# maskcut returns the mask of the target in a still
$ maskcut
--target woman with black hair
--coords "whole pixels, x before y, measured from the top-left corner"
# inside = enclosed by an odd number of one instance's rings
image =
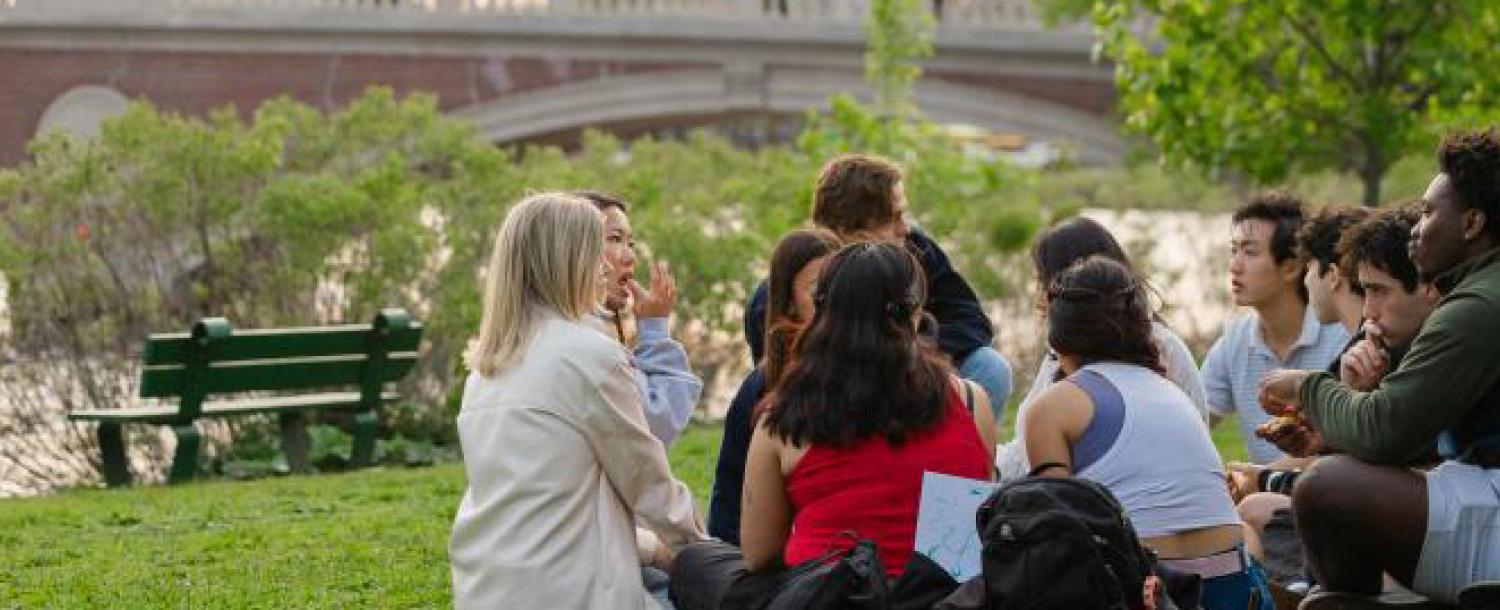
[[[838,238],[831,232],[820,229],[802,229],[790,233],[783,237],[772,254],[769,278],[769,306],[766,310],[766,344],[769,348],[763,358],[743,381],[727,411],[710,503],[708,530],[711,536],[735,545],[739,544],[741,498],[746,458],[754,425],[752,412],[768,390],[777,384],[791,359],[791,350],[796,338],[811,319],[815,309],[812,296],[813,288],[826,262],[839,248]]]
[[[1036,474],[1059,477],[1078,476],[1104,485],[1120,500],[1144,545],[1156,551],[1168,567],[1203,577],[1203,606],[1209,610],[1245,609],[1259,591],[1261,610],[1272,609],[1261,572],[1249,563],[1243,548],[1241,524],[1226,486],[1224,468],[1205,426],[1188,397],[1164,376],[1157,345],[1152,336],[1152,315],[1136,274],[1110,257],[1092,256],[1072,266],[1054,278],[1047,291],[1048,343],[1057,355],[1062,381],[1045,389],[1022,415],[1026,454]]]
[[[993,415],[982,389],[960,379],[934,342],[918,333],[926,284],[919,262],[899,244],[860,243],[844,247],[826,264],[815,291],[816,308],[808,328],[794,341],[792,362],[763,404],[747,458],[740,530],[742,553],[717,542],[690,546],[675,562],[671,583],[675,603],[684,610],[721,607],[726,591],[741,601],[789,566],[802,564],[853,545],[846,532],[874,541],[888,578],[900,577],[912,555],[923,472],[987,480],[992,472]]]
[[[1088,217],[1076,216],[1045,229],[1032,244],[1031,255],[1038,288],[1038,306],[1044,317],[1048,306],[1047,288],[1055,277],[1072,265],[1089,257],[1097,255],[1116,261],[1137,277],[1141,277],[1116,239],[1103,225]],[[1182,339],[1152,310],[1152,337],[1160,355],[1165,376],[1186,394],[1206,422],[1208,413],[1205,389],[1194,357]],[[1021,413],[1027,410],[1042,392],[1057,381],[1058,363],[1056,356],[1049,351],[1040,362],[1030,388],[1020,403],[1014,440],[1001,448],[997,463],[1002,481],[1022,477],[1030,470],[1024,451],[1024,431],[1020,429]],[[1157,292],[1142,278],[1137,284],[1144,298],[1155,296]]]

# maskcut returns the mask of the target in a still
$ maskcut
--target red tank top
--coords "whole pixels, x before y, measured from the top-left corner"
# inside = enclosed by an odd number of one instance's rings
[[[976,479],[988,479],[991,469],[983,443],[970,415],[956,392],[950,390],[945,418],[933,428],[908,438],[900,447],[892,447],[882,436],[868,439],[846,449],[814,444],[794,467],[786,482],[793,513],[793,524],[784,551],[785,564],[792,567],[824,555],[827,551],[850,549],[854,541],[841,533],[850,532],[875,542],[888,577],[897,579],[903,571],[913,551],[923,472],[927,471]]]

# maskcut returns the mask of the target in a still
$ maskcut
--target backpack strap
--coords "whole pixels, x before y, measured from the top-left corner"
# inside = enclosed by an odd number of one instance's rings
[[[1054,468],[1060,468],[1066,470],[1071,476],[1072,472],[1072,468],[1066,464],[1054,461],[1052,462],[1046,462],[1035,466],[1028,472],[1027,477],[1036,477],[1041,473]]]
[[[965,392],[964,399],[965,405],[970,415],[973,416],[975,410],[973,384],[975,382],[965,379],[960,379],[961,383],[964,387]]]

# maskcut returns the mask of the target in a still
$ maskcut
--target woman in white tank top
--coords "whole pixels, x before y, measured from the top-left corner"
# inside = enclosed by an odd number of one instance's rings
[[[1254,607],[1270,610],[1271,602],[1262,577],[1243,551],[1241,524],[1227,490],[1222,463],[1193,404],[1177,386],[1163,377],[1158,348],[1153,340],[1149,307],[1132,272],[1116,261],[1095,255],[1068,268],[1048,286],[1048,337],[1066,380],[1045,390],[1022,416],[1026,453],[1035,475],[1086,478],[1104,485],[1120,500],[1144,545],[1155,550],[1167,566],[1203,577],[1203,606],[1209,610]]]
[[[1120,263],[1140,277],[1123,249],[1109,230],[1095,220],[1082,216],[1075,216],[1049,227],[1036,237],[1031,248],[1031,260],[1040,291],[1037,304],[1044,318],[1047,308],[1046,289],[1055,277],[1074,264],[1091,256],[1099,255]],[[1209,420],[1206,393],[1195,359],[1181,338],[1153,312],[1153,338],[1161,358],[1165,376],[1182,390],[1196,407],[1203,422]],[[1024,431],[1019,424],[1024,413],[1041,393],[1057,381],[1058,365],[1055,354],[1048,353],[1040,362],[1030,388],[1019,405],[1016,429],[1011,441],[997,451],[997,466],[1002,482],[1024,477],[1030,469],[1025,453]],[[1146,296],[1161,296],[1143,279],[1139,284]],[[1163,306],[1159,298],[1150,302],[1157,307]]]

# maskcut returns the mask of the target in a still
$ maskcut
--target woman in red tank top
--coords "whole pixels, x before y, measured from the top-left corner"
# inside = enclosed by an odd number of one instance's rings
[[[897,244],[862,243],[844,248],[828,263],[818,285],[816,314],[796,346],[797,358],[762,406],[764,416],[753,436],[747,462],[740,539],[747,569],[754,571],[801,563],[853,544],[846,531],[875,542],[889,577],[900,576],[912,552],[923,471],[987,480],[992,470],[993,416],[981,389],[973,388],[974,404],[966,406],[962,396],[969,393],[935,345],[918,334],[925,283],[919,262]]]
[[[923,472],[989,480],[993,469],[994,420],[983,390],[960,381],[934,342],[918,334],[925,283],[919,262],[897,243],[860,243],[844,247],[827,262],[815,288],[813,317],[794,345],[792,362],[755,411],[755,428],[746,460],[741,517],[741,549],[715,540],[688,546],[677,557],[671,574],[673,598],[680,610],[727,607],[760,607],[774,594],[784,569],[853,545],[846,532],[875,542],[889,579],[902,575],[912,554]]]

